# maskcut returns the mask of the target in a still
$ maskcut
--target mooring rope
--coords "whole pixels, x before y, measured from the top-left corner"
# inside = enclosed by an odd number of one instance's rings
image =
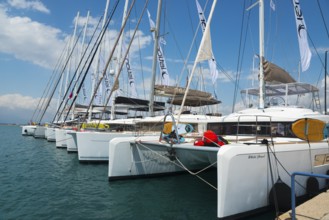
[[[161,157],[171,163],[172,163],[177,166],[185,170],[190,174],[197,177],[208,185],[216,190],[217,190],[217,188],[201,177],[197,175],[202,172],[203,172],[211,167],[217,163],[217,161],[210,165],[206,167],[195,173],[194,173],[185,167],[183,163],[175,156],[175,158],[179,164],[171,160],[166,156],[159,153],[151,149],[145,145],[143,144],[139,141],[135,142],[137,145],[142,147]],[[142,161],[137,162],[140,163],[142,163]]]

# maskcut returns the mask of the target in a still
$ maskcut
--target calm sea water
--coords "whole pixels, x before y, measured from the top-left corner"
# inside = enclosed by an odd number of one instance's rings
[[[55,144],[42,139],[35,139],[31,137],[25,137],[21,135],[21,126],[0,126],[0,220],[15,219],[144,219],[216,219],[217,213],[217,195],[215,190],[197,178],[188,174],[167,177],[109,182],[107,176],[108,168],[107,164],[83,164],[79,163],[77,154],[72,153],[68,154],[66,150],[56,148]],[[216,186],[215,171],[210,171],[201,176]],[[270,212],[248,219],[274,219],[274,215]]]

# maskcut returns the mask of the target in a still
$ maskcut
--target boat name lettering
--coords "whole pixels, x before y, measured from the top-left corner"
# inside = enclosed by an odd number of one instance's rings
[[[248,159],[256,159],[265,158],[265,154],[259,154],[257,155],[250,155],[249,154]]]
[[[329,155],[328,153],[326,154],[319,154],[315,155],[314,162],[314,166],[319,166],[329,164]]]

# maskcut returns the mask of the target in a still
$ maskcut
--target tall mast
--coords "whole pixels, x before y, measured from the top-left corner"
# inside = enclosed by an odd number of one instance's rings
[[[96,66],[94,78],[95,79],[92,83],[92,91],[91,95],[93,95],[94,94],[95,86],[100,78],[101,72],[98,76],[99,64],[99,59],[101,47],[100,49],[99,47],[95,58],[96,62]],[[103,18],[101,30],[103,30],[104,26],[105,26],[105,22],[107,18],[108,7],[109,5],[109,0],[107,0],[105,9]],[[91,120],[92,110],[92,105],[90,105],[90,110],[89,108],[90,115],[89,113],[88,118],[89,122]]]
[[[150,30],[153,31],[154,31],[154,45],[153,56],[152,71],[152,75],[150,93],[149,112],[150,117],[151,116],[154,116],[154,94],[155,78],[156,74],[157,56],[158,45],[159,31],[161,14],[161,10],[162,0],[158,0],[157,16],[156,21],[156,25],[154,30]]]
[[[76,17],[74,32],[72,40],[72,44],[75,40],[76,36],[76,32],[79,18],[79,10]],[[73,107],[71,114],[71,118],[73,121],[74,117],[74,109]],[[71,63],[71,59],[70,61],[68,71],[70,71]],[[69,89],[68,87],[67,89]],[[74,105],[75,107],[75,104]]]
[[[60,105],[60,101],[63,97],[62,96],[62,89],[64,81],[64,76],[65,75],[61,74],[60,79],[60,86],[58,91],[58,95],[57,106],[56,110],[58,110]],[[58,115],[56,119],[57,121],[57,123],[60,119],[60,115]]]
[[[329,51],[325,51],[325,84],[324,89],[325,87],[324,91],[325,89],[324,94],[325,107],[324,111],[326,116],[327,114],[327,52]]]
[[[124,60],[121,61],[122,47],[122,45],[124,38],[122,34],[118,43],[117,59],[117,63],[115,73],[115,75],[117,75],[119,74],[120,66],[121,62],[124,62]],[[112,96],[111,113],[111,120],[115,119],[115,101],[116,91],[114,91]],[[125,3],[123,15],[122,21],[122,25],[120,26],[123,26],[125,22],[127,15],[128,6],[129,0],[126,0]],[[117,85],[112,85],[115,86]]]
[[[265,92],[264,73],[263,65],[264,53],[264,2],[263,0],[259,0],[259,52],[260,60],[259,58],[260,65],[259,63],[260,68],[259,77],[259,107],[260,109],[264,109],[265,97]]]
[[[85,37],[88,24],[89,19],[89,15],[90,13],[88,10],[87,15],[87,16],[84,28],[83,37],[81,43],[81,52],[80,59],[83,59],[84,49],[85,49],[84,45],[85,41]],[[79,65],[78,67],[79,68],[78,70],[78,74],[76,74],[75,82],[77,82],[79,78],[81,73],[80,70],[81,69]],[[73,114],[74,117],[74,115],[75,107],[76,103],[74,102],[72,110]],[[77,92],[77,86],[75,86],[74,90],[74,94],[78,93]]]

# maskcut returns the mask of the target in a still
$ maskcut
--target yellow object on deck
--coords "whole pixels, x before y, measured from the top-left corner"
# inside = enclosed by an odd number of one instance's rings
[[[109,125],[108,124],[104,124],[100,123],[101,124],[95,123],[83,123],[81,127],[82,128],[84,129],[89,128],[93,128],[104,129],[108,129],[109,127]]]
[[[307,118],[303,118],[298,120],[292,124],[292,132],[299,138],[303,140],[312,141],[320,141],[326,138],[326,123],[323,121],[316,119]]]
[[[164,134],[168,134],[172,132],[172,128],[173,124],[172,122],[167,122],[169,123],[165,123],[163,128],[163,132]]]

